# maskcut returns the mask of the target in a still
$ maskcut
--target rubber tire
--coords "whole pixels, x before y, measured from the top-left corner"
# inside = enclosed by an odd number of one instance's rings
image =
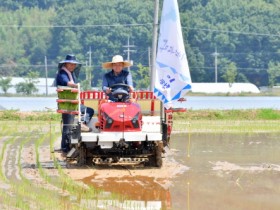
[[[156,146],[155,155],[155,166],[160,168],[161,166],[162,168],[162,149],[158,146]]]
[[[157,146],[156,145],[154,152],[152,153],[154,154],[149,157],[149,161],[145,164],[145,166],[156,167],[160,168],[162,165],[162,151],[161,147]]]
[[[87,160],[86,155],[86,149],[84,145],[82,145],[78,148],[79,154],[77,160],[77,164],[78,166],[82,166],[86,164]]]

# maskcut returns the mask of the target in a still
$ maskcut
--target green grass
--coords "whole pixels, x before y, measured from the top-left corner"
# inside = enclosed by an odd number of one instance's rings
[[[229,132],[233,133],[268,132],[280,132],[280,111],[271,109],[259,109],[255,110],[189,110],[186,112],[182,112],[174,113],[173,118],[173,131],[182,132],[207,132],[211,133],[214,132],[218,133]]]
[[[185,112],[177,112],[173,114],[173,131],[182,132],[189,132],[187,131],[196,132],[280,132],[280,110],[268,109],[254,109],[252,110],[188,110]],[[45,121],[50,122],[59,123],[61,119],[61,115],[57,113],[53,112],[20,112],[13,110],[6,111],[1,111],[0,114],[2,121],[21,121],[19,123],[24,125],[25,122],[40,121]],[[4,126],[9,122],[3,124],[2,129],[2,133],[5,133],[5,129],[8,128]]]
[[[61,114],[60,114],[53,112],[20,112],[16,110],[3,110],[5,111],[0,111],[0,117],[1,121],[9,120],[13,120],[17,121],[21,120],[26,121],[48,121],[50,120],[55,121],[59,121],[61,118]]]
[[[280,120],[280,110],[270,109],[253,109],[251,110],[188,110],[185,112],[178,112],[173,114],[173,119],[176,120],[235,120]],[[61,118],[61,114],[53,112],[20,112],[16,110],[7,110],[3,111],[0,111],[0,117],[1,121],[10,120],[20,121],[18,120],[26,121],[55,121],[59,122]]]
[[[187,121],[183,120],[175,120],[173,124],[173,133],[188,133],[186,132],[195,133],[266,133],[280,133],[280,121],[276,120],[220,120],[207,120],[191,120]]]
[[[173,118],[175,120],[228,120],[249,120],[253,121],[258,120],[280,120],[280,110],[268,109],[254,109],[250,110],[187,110],[186,112],[182,112],[174,113]]]

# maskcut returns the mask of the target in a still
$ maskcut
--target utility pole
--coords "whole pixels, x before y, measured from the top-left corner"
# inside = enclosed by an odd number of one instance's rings
[[[48,73],[47,62],[47,58],[45,55],[45,71],[46,85],[46,96],[48,96]]]
[[[89,48],[89,53],[88,51],[89,57],[89,67],[91,67],[91,54],[92,56],[91,45]]]
[[[151,75],[150,80],[151,78],[150,85],[150,91],[152,91],[154,90],[155,80],[155,75],[156,67],[155,69],[156,59],[157,44],[158,28],[158,18],[159,4],[159,0],[155,0],[154,7],[154,15],[153,32],[152,50],[152,62],[151,71]]]
[[[219,55],[219,53],[217,53],[217,49],[215,47],[215,51],[212,55],[214,56],[215,60],[214,62],[215,66],[215,83],[219,82],[218,81],[218,75],[217,64],[218,60],[217,62],[217,58]]]
[[[86,68],[86,80],[88,80],[91,88],[91,72],[92,58],[92,54],[91,45],[89,48],[89,51],[87,52],[89,55],[88,68]],[[87,67],[87,63],[86,61],[86,65]]]
[[[133,63],[133,61],[130,61],[130,52],[137,52],[134,50],[129,49],[132,47],[135,47],[135,45],[130,45],[130,40],[128,36],[127,45],[123,46],[124,47],[128,49],[123,51],[127,52],[127,59],[132,65]],[[130,71],[130,67],[128,67],[128,71]]]
[[[86,80],[88,80],[88,69],[89,69],[88,65],[88,61],[86,59],[85,63],[85,67],[86,71],[85,69],[86,73],[85,71],[86,75]]]
[[[149,72],[151,76],[151,49],[152,48],[148,47],[148,64],[150,72]]]

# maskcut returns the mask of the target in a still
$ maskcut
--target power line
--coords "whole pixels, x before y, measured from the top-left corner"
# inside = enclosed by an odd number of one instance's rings
[[[280,37],[280,33],[278,31],[278,34],[263,33],[251,32],[236,31],[220,30],[213,29],[199,28],[189,28],[191,30],[197,30],[204,31],[217,32],[224,33],[237,34],[248,35],[263,36]],[[188,27],[183,27],[181,28],[186,28],[188,29]]]
[[[152,26],[152,23],[147,23],[139,24],[135,23],[137,24],[106,24],[82,25],[0,25],[0,27],[5,28],[84,28],[101,27],[123,27],[140,26]]]
[[[280,54],[280,52],[272,52],[264,51],[261,51],[257,52],[218,52],[222,55],[232,55],[230,54],[235,55],[246,55],[250,54],[249,55],[253,54],[256,55],[271,54]],[[199,52],[202,54],[207,55],[212,54],[212,52]]]
[[[267,71],[267,68],[247,68],[237,67],[237,69],[244,70],[260,70]],[[202,66],[204,67],[196,67],[190,66],[190,69],[213,69],[212,65],[211,67]]]
[[[136,50],[132,50],[129,48],[133,47],[132,48],[136,46],[134,45],[130,45],[130,39],[128,36],[127,45],[122,46],[125,48],[126,48],[128,49],[123,51],[127,52],[127,59],[133,66],[133,61],[130,60],[130,52],[136,52]],[[130,67],[128,67],[128,71],[130,71]]]

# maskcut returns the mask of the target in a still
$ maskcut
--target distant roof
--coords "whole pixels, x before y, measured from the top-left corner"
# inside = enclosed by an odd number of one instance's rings
[[[192,83],[192,92],[197,93],[260,93],[260,91],[258,88],[258,87],[251,83],[234,83],[230,85],[229,83]]]

